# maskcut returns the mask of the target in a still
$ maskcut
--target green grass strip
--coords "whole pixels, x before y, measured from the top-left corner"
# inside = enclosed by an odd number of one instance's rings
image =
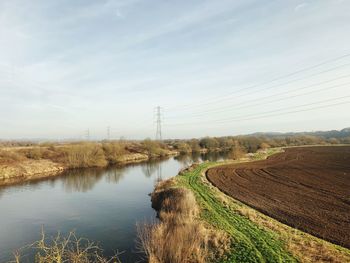
[[[229,207],[225,207],[221,201],[216,196],[215,191],[202,181],[203,173],[210,167],[217,165],[216,163],[203,163],[193,170],[185,173],[177,178],[177,182],[182,186],[186,187],[192,190],[196,196],[197,201],[201,208],[201,218],[216,228],[226,231],[232,238],[232,249],[225,259],[218,260],[218,262],[276,262],[298,262],[284,247],[283,243],[272,231],[268,231],[260,227]]]

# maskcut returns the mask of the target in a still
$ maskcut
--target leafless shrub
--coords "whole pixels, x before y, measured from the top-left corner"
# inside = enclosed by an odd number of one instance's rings
[[[87,143],[82,143],[80,144],[67,146],[62,149],[63,153],[63,162],[69,167],[74,168],[97,167],[102,167],[107,165],[107,162],[105,158],[104,152],[99,144]]]
[[[111,164],[117,164],[120,159],[122,155],[126,153],[125,147],[124,143],[116,142],[111,142],[107,143],[103,143],[102,145],[102,148],[104,152],[106,160]]]
[[[21,256],[21,252],[31,250],[35,251],[34,263],[65,263],[67,262],[72,263],[120,263],[117,255],[108,259],[102,255],[102,249],[93,242],[87,239],[77,237],[74,232],[70,232],[67,236],[62,236],[59,232],[56,237],[47,238],[43,230],[42,229],[41,239],[29,245],[14,253],[14,260],[10,262],[19,263],[23,262],[26,258],[25,256]]]
[[[166,145],[156,141],[152,141],[151,139],[146,139],[142,142],[142,146],[144,150],[149,157],[154,157],[165,156],[166,154],[166,150],[165,152]]]
[[[234,160],[238,160],[243,157],[244,157],[245,153],[245,150],[241,147],[237,141],[234,142],[234,147],[232,149],[230,153],[230,157]]]

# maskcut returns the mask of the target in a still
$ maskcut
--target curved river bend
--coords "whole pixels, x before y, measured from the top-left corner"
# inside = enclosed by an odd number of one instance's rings
[[[212,153],[201,155],[180,156],[164,160],[150,161],[145,163],[129,165],[124,167],[111,167],[103,169],[92,169],[70,170],[59,176],[37,181],[29,182],[22,184],[0,188],[0,262],[6,262],[12,259],[12,251],[31,243],[40,238],[40,233],[42,226],[48,236],[56,235],[59,230],[63,235],[72,230],[76,231],[77,235],[99,242],[106,255],[112,255],[116,251],[123,252],[120,256],[121,262],[137,262],[141,256],[135,247],[136,231],[135,226],[137,222],[155,219],[155,213],[151,206],[148,194],[153,190],[155,182],[161,179],[165,179],[176,175],[181,169],[195,161],[202,161],[209,160],[214,161],[226,158],[223,154]]]

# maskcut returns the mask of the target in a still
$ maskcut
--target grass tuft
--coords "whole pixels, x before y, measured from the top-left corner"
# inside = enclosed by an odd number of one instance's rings
[[[157,263],[170,262],[174,263],[191,262],[203,263],[223,255],[229,247],[230,241],[227,235],[223,232],[219,231],[215,231],[198,218],[199,212],[195,197],[190,190],[183,188],[171,188],[172,180],[160,183],[152,195],[152,204],[158,212],[160,222],[149,224],[147,223],[139,224],[137,228],[141,250],[147,255],[148,262],[153,263]]]

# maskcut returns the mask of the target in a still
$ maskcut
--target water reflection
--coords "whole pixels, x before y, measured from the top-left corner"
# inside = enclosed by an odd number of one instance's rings
[[[207,160],[213,162],[220,161],[226,159],[227,159],[229,153],[227,152],[207,152],[209,153],[205,153],[201,154],[201,159],[203,160]]]
[[[61,180],[63,187],[64,190],[69,193],[76,192],[86,192],[93,189],[93,188],[99,180],[100,181],[105,173],[105,171],[101,169],[89,169],[85,170],[73,170],[69,171],[69,175],[64,176]]]
[[[115,168],[107,170],[106,175],[105,173],[106,179],[106,181],[110,183],[115,183],[115,184],[119,183],[120,180],[123,179],[126,172],[126,168],[122,167],[117,168],[119,169],[115,169]]]
[[[36,190],[40,188],[40,183],[43,181],[47,180],[47,178],[43,179],[40,179],[27,182],[15,183],[8,185],[4,185],[0,186],[0,199],[8,193],[6,192],[18,192],[22,190],[27,188],[29,189]]]
[[[114,253],[113,249],[117,248],[126,252],[121,256],[123,262],[134,262],[140,257],[134,253],[135,223],[146,219],[153,218],[155,213],[151,207],[148,195],[153,189],[153,182],[174,176],[183,168],[195,162],[201,162],[207,159],[214,161],[226,158],[216,153],[203,154],[195,153],[191,155],[181,155],[174,158],[159,160],[153,160],[137,164],[132,164],[121,167],[114,166],[101,169],[83,169],[69,170],[58,176],[40,179],[0,188],[0,209],[1,213],[0,224],[0,262],[7,262],[11,257],[11,251],[37,239],[42,223],[49,227],[49,234],[54,235],[58,229],[63,232],[68,232],[73,229],[78,229],[80,235],[100,242],[107,256]],[[77,195],[67,194],[73,192],[82,193]]]
[[[155,177],[155,181],[158,182],[163,180],[162,167],[164,160],[150,160],[149,162],[145,163],[141,166],[141,169],[146,178],[148,178]]]
[[[142,165],[141,169],[144,174],[146,178],[149,178],[153,176],[158,170],[160,165],[159,166],[159,162],[153,161],[151,161],[147,163]]]
[[[163,159],[161,160],[150,160],[144,163],[136,164],[132,164],[125,166],[113,166],[105,168],[97,168],[81,169],[69,170],[56,177],[45,178],[23,183],[21,185],[25,187],[28,187],[32,190],[37,189],[43,181],[44,181],[53,188],[59,183],[62,184],[64,190],[69,193],[76,192],[87,192],[92,190],[96,184],[104,178],[109,183],[118,184],[124,177],[128,170],[136,167],[140,167],[142,172],[146,178],[155,177],[155,183],[164,179],[163,170],[163,164],[167,162],[168,159]],[[186,167],[196,162],[211,161],[219,161],[227,158],[227,153],[210,152],[208,153],[196,153],[180,155],[173,158],[180,163],[182,167]],[[7,187],[0,187],[0,199],[6,191]],[[16,188],[16,185],[12,186]]]
[[[214,162],[222,160],[227,159],[227,157],[228,153],[216,152],[201,153],[197,152],[193,152],[192,154],[187,154],[179,155],[174,158],[185,166],[188,166],[194,163],[196,163],[206,161],[210,161]]]
[[[183,154],[179,155],[173,158],[176,158],[174,159],[181,163],[183,167],[185,167],[190,165],[194,162],[193,161],[192,155],[188,155]]]
[[[201,153],[197,152],[193,152],[195,153],[192,153],[191,157],[193,161],[194,162],[198,162],[196,163],[201,162],[205,159],[203,159]]]
[[[109,167],[104,169],[99,168],[81,169],[67,171],[64,175],[60,177],[64,190],[69,193],[74,192],[86,192],[92,190],[97,183],[103,178],[109,183],[113,183],[117,184],[124,176],[126,168],[124,167]]]

